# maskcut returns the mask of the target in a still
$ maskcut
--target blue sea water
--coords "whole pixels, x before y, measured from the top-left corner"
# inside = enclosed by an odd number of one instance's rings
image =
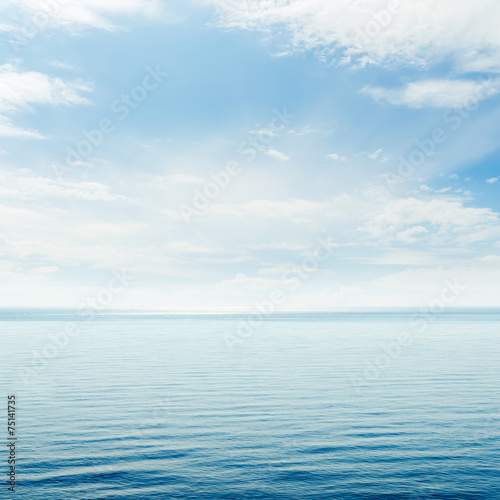
[[[345,499],[472,499],[500,499],[500,333],[499,311],[472,311],[425,315],[406,312],[360,312],[270,315],[243,336],[237,334],[245,315],[169,314],[159,311],[111,311],[79,322],[66,310],[1,310],[0,380],[4,401],[1,433],[7,441],[7,395],[17,395],[17,482],[15,495],[7,491],[7,447],[0,455],[2,475],[0,498],[41,499],[239,499]]]

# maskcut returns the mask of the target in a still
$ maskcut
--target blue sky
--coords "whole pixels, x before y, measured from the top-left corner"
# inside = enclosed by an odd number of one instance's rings
[[[307,0],[200,1],[112,0],[23,0],[2,4],[0,28],[0,296],[3,306],[77,306],[107,287],[114,272],[128,273],[127,286],[101,305],[184,308],[251,308],[281,290],[281,307],[314,308],[428,306],[451,281],[463,287],[453,306],[498,305],[500,270],[499,206],[500,68],[499,4],[486,0],[472,2]],[[317,248],[325,249],[327,259],[317,259]],[[223,186],[214,185],[214,175]]]

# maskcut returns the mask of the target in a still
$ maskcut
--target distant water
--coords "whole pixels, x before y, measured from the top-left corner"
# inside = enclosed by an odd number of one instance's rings
[[[18,493],[10,494],[2,481],[0,498],[71,500],[88,499],[238,499],[317,500],[386,499],[500,499],[500,312],[492,310],[447,313],[428,316],[406,312],[287,314],[270,316],[240,337],[235,336],[246,315],[173,314],[156,311],[112,311],[77,323],[73,314],[65,310],[37,311],[1,310],[0,315],[0,377],[3,401],[2,436],[6,436],[6,395],[15,393],[18,400]],[[0,452],[2,476],[5,482],[7,451]]]

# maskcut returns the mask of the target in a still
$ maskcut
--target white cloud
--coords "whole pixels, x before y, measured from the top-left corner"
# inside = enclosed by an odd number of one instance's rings
[[[7,117],[0,115],[0,136],[7,137],[19,138],[28,139],[45,139],[45,137],[41,134],[36,131],[15,126]]]
[[[36,131],[19,128],[12,123],[10,116],[23,111],[31,112],[34,105],[71,106],[86,104],[90,104],[90,100],[80,94],[92,91],[92,87],[88,82],[78,81],[66,81],[59,78],[54,78],[42,73],[32,71],[22,72],[10,64],[0,65],[0,135],[14,137],[39,139],[44,137]]]
[[[272,138],[276,137],[280,135],[277,131],[269,128],[259,128],[261,129],[257,129],[249,131],[249,135],[250,134],[258,136],[263,136],[267,138]]]
[[[218,8],[220,26],[260,31],[266,39],[288,32],[287,38],[290,42],[284,53],[291,53],[306,49],[316,49],[330,58],[330,51],[337,51],[331,58],[347,56],[344,60],[356,65],[369,63],[393,66],[397,64],[419,65],[423,67],[445,61],[453,66],[454,71],[443,78],[428,79],[406,84],[398,89],[368,88],[364,90],[381,100],[402,106],[446,108],[469,103],[483,84],[473,80],[470,76],[447,76],[470,71],[471,65],[482,54],[489,63],[475,66],[474,71],[494,71],[492,60],[500,71],[500,37],[497,27],[500,16],[500,6],[492,0],[481,0],[477,3],[445,0],[438,3],[427,0],[417,2],[401,1],[401,8],[386,28],[376,37],[360,35],[382,10],[387,8],[388,2],[375,0],[351,2],[320,0],[255,0],[248,2],[225,0],[205,0]],[[498,80],[492,79],[490,88],[484,91],[484,97],[498,93],[500,86]],[[329,160],[339,161],[336,155]]]
[[[416,236],[427,234],[428,232],[427,228],[420,226],[415,226],[401,232],[396,235],[396,240],[400,241],[404,243],[411,244],[418,242],[420,239]]]
[[[333,161],[345,161],[348,159],[345,157],[335,153],[331,153],[333,154],[328,154],[327,157],[328,158]]]
[[[352,209],[352,203],[351,199],[348,195],[344,194],[330,200],[320,202],[301,199],[277,200],[255,200],[244,203],[236,204],[228,204],[218,203],[211,206],[208,211],[218,214],[240,217],[252,216],[252,217],[275,218],[284,218],[292,222],[304,222],[311,218],[320,219],[334,219],[347,218],[348,214]]]
[[[23,109],[30,109],[30,104],[64,105],[69,106],[85,104],[91,104],[88,98],[83,97],[78,93],[92,91],[92,86],[88,82],[78,81],[67,82],[59,78],[54,78],[42,73],[32,71],[24,72],[19,71],[12,65],[6,64],[0,67],[0,112],[16,111]]]
[[[288,134],[294,136],[304,136],[312,134],[317,132],[317,130],[309,126],[306,126],[299,130],[293,130],[288,131]]]
[[[73,65],[57,60],[52,60],[47,63],[52,67],[57,68],[62,70],[73,71],[76,69]]]
[[[381,213],[374,215],[368,223],[360,229],[369,233],[380,241],[386,238],[390,241],[396,239],[410,243],[414,236],[432,228],[441,242],[442,239],[459,238],[464,241],[471,238],[488,239],[498,232],[498,224],[500,220],[498,214],[487,208],[464,207],[462,200],[450,200],[438,198],[429,199],[403,198],[389,203],[383,208]],[[402,231],[408,226],[418,233]],[[412,227],[417,225],[418,229]],[[425,227],[424,223],[430,227]]]
[[[290,159],[290,157],[279,151],[273,148],[269,148],[265,153],[265,154],[274,159],[280,161],[286,161]]]
[[[66,181],[58,182],[49,178],[37,176],[26,170],[13,173],[5,172],[0,169],[0,193],[4,199],[31,201],[33,200],[60,199],[113,202],[116,201],[128,201],[126,197],[113,192],[109,186],[95,182],[76,182]]]
[[[276,218],[283,217],[287,218],[298,215],[310,214],[322,209],[323,204],[306,200],[300,200],[299,199],[286,201],[270,200],[256,200],[240,204],[215,204],[211,207],[212,211],[219,214],[230,215],[241,217],[247,215]]]
[[[368,286],[376,297],[386,300],[389,295],[394,295],[395,305],[410,305],[420,296],[428,305],[432,299],[440,299],[443,288],[449,288],[449,284],[458,285],[460,289],[460,295],[454,306],[496,307],[500,298],[498,283],[500,279],[500,269],[495,255],[490,259],[469,260],[451,264],[407,269],[379,277],[372,281]]]
[[[352,260],[377,266],[393,266],[416,267],[425,267],[441,265],[443,264],[443,260],[440,255],[435,252],[432,252],[417,250],[413,247],[411,250],[405,249],[391,250],[379,256],[352,257],[348,257],[347,260]],[[448,261],[448,255],[446,255]]]
[[[107,30],[115,30],[116,26],[111,19],[117,16],[142,16],[152,19],[156,19],[163,16],[162,9],[162,3],[158,0],[44,0],[18,0],[16,6],[17,17],[23,19],[20,26],[18,21],[14,26],[10,26],[9,31],[18,31],[18,37],[30,39],[38,32],[48,28],[65,28],[75,30],[90,28],[95,28]]]
[[[390,104],[415,108],[427,107],[446,108],[450,108],[456,106],[463,106],[469,103],[469,99],[476,99],[480,100],[494,95],[500,92],[500,81],[479,82],[470,80],[442,80],[427,80],[410,83],[401,88],[395,89],[388,89],[384,88],[367,86],[361,91],[376,100],[386,102]]]
[[[380,148],[373,153],[372,154],[368,154],[368,157],[373,160],[379,159],[378,158],[382,152],[382,149]]]
[[[476,50],[472,50],[467,54],[467,50],[465,52],[467,55],[461,65],[459,69],[465,73],[478,73],[482,72],[487,73],[500,73],[500,61],[498,47],[482,53]]]
[[[498,177],[494,177],[494,178],[487,179],[486,182],[492,184],[498,181],[499,179]]]
[[[500,36],[498,30],[498,22],[500,18],[500,4],[494,0],[479,0],[458,3],[454,0],[421,0],[417,2],[406,0],[397,1],[398,8],[389,13],[387,0],[359,0],[355,2],[322,0],[256,0],[245,2],[238,0],[199,0],[218,8],[222,26],[236,28],[262,30],[286,28],[290,38],[289,50],[318,49],[336,50],[342,53],[344,61],[359,64],[373,63],[382,64],[390,61],[423,65],[450,58],[465,70],[499,70]]]

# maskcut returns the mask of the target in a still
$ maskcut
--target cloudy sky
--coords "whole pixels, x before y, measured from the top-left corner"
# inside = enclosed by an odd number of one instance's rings
[[[428,306],[451,283],[461,291],[453,306],[498,306],[500,295],[500,168],[500,4],[495,0],[104,0],[19,0],[0,3],[0,303],[4,306],[75,306],[97,295],[109,306],[220,308],[247,307],[281,293],[280,305],[287,308],[333,308],[371,306]],[[123,290],[101,293],[118,273],[126,284]]]

